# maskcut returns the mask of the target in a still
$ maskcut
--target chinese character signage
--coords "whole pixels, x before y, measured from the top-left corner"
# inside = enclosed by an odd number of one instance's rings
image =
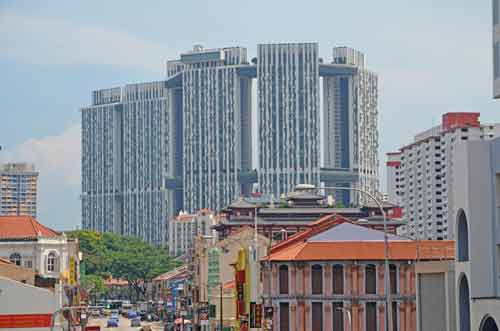
[[[261,328],[262,312],[262,305],[260,304],[256,304],[255,302],[251,302],[250,305],[250,328]]]

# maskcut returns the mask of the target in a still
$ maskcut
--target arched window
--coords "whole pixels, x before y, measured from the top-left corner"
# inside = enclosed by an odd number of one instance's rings
[[[289,275],[288,266],[286,265],[281,265],[279,268],[279,294],[289,294]]]
[[[482,322],[481,324],[480,331],[498,331],[498,327],[494,319],[490,316],[485,316],[487,317],[484,317]]]
[[[344,294],[344,269],[342,265],[334,265],[332,269],[332,273],[333,277],[332,276],[333,285],[332,283],[333,294],[337,294],[341,295]]]
[[[376,266],[372,264],[368,264],[365,268],[365,290],[366,294],[376,294],[377,291],[376,286]]]
[[[457,238],[456,243],[457,247],[458,261],[460,262],[469,261],[469,248],[468,241],[469,243],[468,228],[467,220],[464,210],[460,209],[457,215]]]
[[[469,288],[467,279],[464,274],[459,281],[459,301],[460,327],[460,331],[470,331],[470,305]]]
[[[11,262],[17,265],[17,266],[21,266],[22,259],[20,254],[18,253],[12,253],[9,258],[10,262]]]
[[[52,252],[48,254],[47,259],[47,271],[52,272],[56,271],[57,269],[57,257],[55,253],[53,252]]]
[[[323,267],[320,265],[316,264],[311,267],[311,286],[312,294],[322,294],[323,292]]]
[[[397,283],[398,285],[397,278],[398,275],[397,270],[397,266],[393,264],[392,263],[389,267],[390,280],[390,284],[391,294],[397,294],[398,292],[398,288]]]

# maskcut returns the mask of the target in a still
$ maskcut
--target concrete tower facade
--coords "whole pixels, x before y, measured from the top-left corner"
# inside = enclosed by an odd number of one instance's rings
[[[258,44],[257,80],[258,84],[258,103],[259,165],[259,172],[258,177],[260,190],[265,193],[270,193],[276,196],[292,191],[296,184],[305,183],[319,185],[319,171],[320,135],[319,122],[320,118],[319,99],[319,66],[318,43],[291,43],[289,44]]]
[[[323,111],[324,167],[330,169],[338,169],[353,174],[356,178],[355,183],[350,183],[344,178],[340,177],[333,181],[325,181],[326,186],[353,186],[376,195],[378,191],[378,130],[377,126],[378,110],[378,78],[376,74],[366,69],[365,64],[364,54],[354,49],[346,47],[335,47],[333,51],[333,61],[330,66],[340,71],[335,74],[322,73],[323,79]],[[367,196],[343,190],[335,191],[336,199],[346,205],[361,203],[367,201]]]
[[[10,163],[6,164],[0,165],[0,215],[29,215],[36,219],[37,209],[37,187],[38,173],[33,165],[25,163]]]
[[[157,245],[165,244],[166,237],[165,220],[168,216],[167,207],[172,198],[166,188],[168,145],[168,114],[167,110],[168,96],[164,82],[156,82],[127,85],[123,87],[94,91],[92,105],[82,109],[82,225],[84,229],[90,229],[102,232],[112,232],[124,235],[135,236]]]

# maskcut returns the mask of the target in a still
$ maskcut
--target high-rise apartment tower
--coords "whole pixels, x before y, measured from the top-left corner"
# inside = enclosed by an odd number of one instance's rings
[[[169,154],[169,115],[167,111],[168,95],[163,81],[149,83],[133,84],[116,88],[93,91],[92,105],[81,109],[82,119],[82,223],[83,229],[90,229],[102,232],[110,232],[138,237],[157,245],[163,245],[166,241],[165,219],[170,216],[167,212],[168,206],[173,200],[166,188],[166,180],[168,168],[167,158]]]
[[[33,165],[25,163],[9,163],[0,165],[0,215],[28,215],[36,218],[37,210],[37,187],[38,173]]]

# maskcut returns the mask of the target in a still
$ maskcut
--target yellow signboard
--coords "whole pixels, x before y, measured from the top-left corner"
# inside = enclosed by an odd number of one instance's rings
[[[75,277],[75,259],[74,257],[70,257],[69,266],[69,281],[70,285],[74,285],[76,280]]]

